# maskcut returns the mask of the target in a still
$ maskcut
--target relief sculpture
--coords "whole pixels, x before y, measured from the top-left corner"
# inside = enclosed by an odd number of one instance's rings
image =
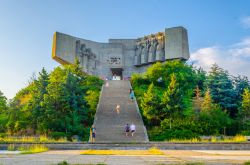
[[[134,61],[134,65],[136,66],[153,63],[157,61],[164,61],[165,55],[165,37],[164,33],[160,32],[156,34],[152,34],[143,38],[141,38],[137,39],[136,43]]]
[[[150,63],[155,62],[156,56],[156,51],[157,41],[155,37],[153,36],[155,35],[151,35],[150,44],[148,61]]]
[[[139,42],[137,40],[135,51],[134,65],[137,66],[141,64],[141,58],[142,48]]]
[[[165,57],[165,48],[164,50],[165,44],[165,38],[163,33],[158,33],[157,36],[157,41],[156,56],[156,61],[163,61]]]
[[[96,58],[95,54],[93,52],[92,54],[91,48],[87,48],[85,44],[81,44],[81,43],[78,39],[76,42],[76,55],[77,55],[81,65],[82,65],[84,70],[88,72],[94,71],[92,70],[96,68],[90,68],[90,65],[92,65],[91,60],[92,59]]]
[[[112,74],[119,74],[121,78],[129,79],[133,73],[143,73],[152,65],[157,62],[167,62],[175,59],[179,59],[183,61],[188,60],[190,56],[189,49],[187,29],[183,27],[169,27],[171,28],[166,28],[159,32],[156,32],[135,38],[117,38],[119,39],[112,38],[107,41],[109,42],[99,42],[81,38],[58,32],[54,33],[53,37],[52,58],[61,64],[65,65],[69,64],[73,64],[76,57],[78,60],[82,69],[85,73],[99,76],[105,79],[109,79]]]
[[[141,60],[141,64],[145,64],[148,63],[148,54],[149,46],[149,42],[147,37],[144,37],[143,41],[142,39],[142,45],[141,43],[142,47]]]

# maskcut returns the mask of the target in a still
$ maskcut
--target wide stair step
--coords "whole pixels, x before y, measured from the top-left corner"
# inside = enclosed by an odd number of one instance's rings
[[[129,97],[130,81],[121,80],[119,81],[106,81],[109,85],[108,87],[104,85],[102,89],[101,95],[94,122],[96,129],[96,137],[95,141],[98,142],[147,142],[148,138],[147,133],[140,114],[137,108],[136,101],[131,102]],[[136,131],[133,137],[130,135],[127,137],[124,132],[124,128],[127,123],[129,124],[134,123],[136,127]],[[120,106],[120,112],[118,115],[115,109],[117,104],[121,105]]]

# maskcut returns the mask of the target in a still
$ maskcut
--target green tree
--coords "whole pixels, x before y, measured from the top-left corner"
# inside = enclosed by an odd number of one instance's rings
[[[157,83],[158,83],[157,81],[161,76],[162,78],[162,73],[163,73],[165,69],[165,68],[161,66],[163,66],[162,63],[158,62],[156,63],[147,69],[146,75],[150,82]]]
[[[90,110],[89,116],[90,114],[91,118],[95,118],[94,117],[96,110],[97,107],[96,107],[98,103],[99,99],[99,93],[100,95],[99,91],[92,90],[88,90],[86,94],[88,95],[85,96],[85,100],[86,100]]]
[[[175,74],[173,73],[171,76],[171,81],[168,87],[166,92],[164,92],[162,100],[162,106],[163,106],[161,114],[159,116],[163,119],[167,117],[171,118],[173,117],[180,116],[182,115],[183,105],[183,98],[179,88],[179,84],[177,82]]]
[[[207,86],[210,90],[211,95],[213,100],[216,104],[218,104],[224,109],[228,111],[231,115],[231,116],[235,116],[237,111],[237,107],[235,95],[235,91],[231,80],[229,75],[228,72],[219,67],[217,64],[212,65],[212,66],[207,79]]]
[[[244,119],[249,119],[250,117],[250,92],[248,88],[247,87],[244,91],[244,92],[242,96],[243,100],[242,98],[242,104],[241,108],[242,110],[242,114],[244,117]]]
[[[161,110],[159,104],[160,104],[159,101],[160,100],[156,93],[154,88],[154,84],[152,83],[151,83],[148,88],[147,92],[143,94],[145,95],[144,96],[141,101],[141,106],[143,110],[143,115],[149,120],[154,120],[159,121],[160,119],[161,114]]]
[[[195,69],[196,77],[196,83],[198,87],[201,91],[200,95],[201,94],[202,95],[205,90],[206,85],[205,87],[206,77],[206,73],[201,67],[197,69]]]
[[[194,106],[195,107],[193,107],[197,115],[201,110],[202,100],[201,95],[201,91],[198,86],[197,84],[197,86],[194,92],[195,92],[195,96],[193,100]]]
[[[29,103],[30,106],[29,107],[32,114],[32,126],[34,130],[39,130],[37,131],[43,133],[43,122],[46,122],[46,114],[45,116],[46,109],[44,105],[44,97],[46,93],[47,95],[47,87],[49,83],[49,75],[45,69],[43,68],[39,74],[37,81],[36,78],[33,83],[34,83],[34,86],[32,92],[32,96],[33,96],[30,102]]]
[[[204,135],[215,135],[224,134],[224,130],[230,126],[232,122],[232,120],[226,112],[222,110],[221,109],[219,106],[214,106],[216,107],[212,109],[208,112],[202,112],[200,113],[198,123],[202,126],[202,130],[201,134]]]
[[[215,104],[214,106],[213,101],[210,94],[210,90],[208,88],[207,91],[206,90],[205,95],[201,105],[201,111],[204,112],[208,112],[214,109],[215,108]]]
[[[242,97],[243,93],[246,88],[250,89],[250,84],[248,78],[245,76],[236,76],[238,77],[233,77],[233,83],[235,87],[236,97],[238,106],[240,105],[242,101]]]
[[[202,133],[206,135],[216,135],[222,133],[224,133],[225,128],[229,126],[231,123],[232,122],[230,118],[227,113],[222,110],[218,104],[213,103],[213,100],[210,94],[210,90],[208,88],[207,90],[202,103],[201,110],[199,117],[199,121],[202,125]]]
[[[4,132],[6,128],[6,124],[8,120],[7,116],[8,108],[7,103],[7,99],[0,90],[0,132]]]
[[[6,109],[7,111],[7,98],[5,97],[1,91],[0,92],[0,113],[5,111]]]

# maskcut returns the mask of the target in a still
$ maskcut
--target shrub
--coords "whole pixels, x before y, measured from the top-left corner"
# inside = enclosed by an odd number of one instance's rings
[[[15,151],[15,145],[13,144],[9,144],[7,148],[8,151]]]
[[[235,135],[237,136],[234,136],[232,140],[235,142],[246,142],[247,140],[248,139],[244,136],[240,135]]]
[[[250,161],[248,161],[243,164],[244,165],[250,165]]]
[[[166,132],[170,133],[169,134],[169,139],[179,139],[183,140],[188,139],[198,138],[199,140],[199,135],[195,133],[194,133],[190,130],[170,130]]]
[[[66,137],[66,134],[63,132],[51,132],[50,136],[54,139],[57,140],[61,139],[62,138]]]
[[[44,145],[40,144],[36,144],[34,145],[22,146],[18,147],[18,150],[21,151],[22,154],[27,154],[38,153],[48,151],[48,148]]]
[[[184,140],[193,139],[200,139],[199,135],[195,133],[190,130],[176,130],[172,129],[166,130],[165,131],[158,128],[160,127],[155,127],[155,128],[148,131],[150,140],[155,141],[162,141],[174,139]]]
[[[242,130],[240,134],[246,136],[250,136],[250,131],[248,130],[244,130],[243,132]]]
[[[6,133],[0,133],[0,138],[4,138],[5,137],[9,135]]]
[[[57,164],[58,165],[70,165],[66,162],[68,161],[64,161]]]

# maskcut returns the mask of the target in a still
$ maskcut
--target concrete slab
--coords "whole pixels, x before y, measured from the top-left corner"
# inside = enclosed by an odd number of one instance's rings
[[[110,155],[80,155],[81,150],[62,150],[58,151],[50,151],[42,153],[36,154],[29,154],[25,155],[19,154],[0,154],[0,164],[3,165],[47,165],[58,164],[59,162],[66,161],[72,164],[83,164],[92,163],[90,164],[104,163],[110,165],[146,165],[169,164],[183,164],[189,162],[203,162],[210,165],[230,165],[241,164],[245,162],[250,160],[250,151],[217,151],[197,150],[199,151],[191,150],[162,150],[166,155],[142,155],[138,156],[130,155],[132,156]]]

